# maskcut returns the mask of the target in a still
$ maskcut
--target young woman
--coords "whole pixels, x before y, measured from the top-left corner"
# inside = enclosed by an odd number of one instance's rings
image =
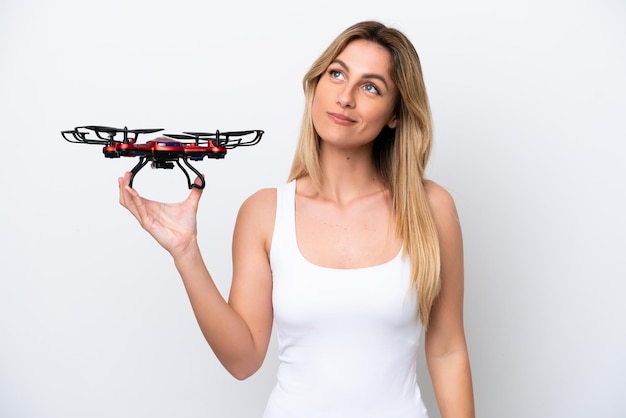
[[[265,356],[273,323],[276,327],[279,349],[278,381],[266,407],[265,418],[320,417],[427,418],[416,380],[416,357],[421,334],[425,330],[425,353],[441,417],[474,417],[471,376],[463,325],[463,262],[461,233],[454,202],[445,189],[423,177],[431,146],[431,117],[418,54],[403,33],[370,20],[348,28],[329,46],[304,77],[306,103],[300,139],[288,183],[273,189],[263,189],[250,196],[240,208],[233,237],[233,278],[228,302],[221,296],[204,264],[196,238],[196,216],[201,190],[193,189],[186,201],[173,205],[146,200],[129,187],[129,173],[119,180],[121,202],[171,255],[183,281],[202,332],[221,363],[235,377],[243,380],[259,370]]]

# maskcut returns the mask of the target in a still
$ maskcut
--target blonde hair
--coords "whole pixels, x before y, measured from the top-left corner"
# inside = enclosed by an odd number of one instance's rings
[[[404,251],[411,260],[411,284],[417,289],[420,321],[427,327],[431,310],[440,288],[440,254],[437,232],[424,187],[424,172],[431,150],[432,128],[430,109],[418,55],[413,45],[401,32],[374,21],[365,21],[353,25],[340,34],[313,64],[303,79],[305,98],[305,107],[299,141],[289,176],[290,181],[308,174],[316,187],[321,188],[322,176],[319,158],[320,139],[314,128],[311,113],[314,94],[321,76],[330,64],[350,42],[360,39],[376,43],[387,49],[391,56],[392,65],[391,76],[398,90],[398,97],[395,110],[397,124],[395,129],[385,127],[374,141],[373,152],[373,161],[380,177],[391,192],[397,232],[402,237]]]

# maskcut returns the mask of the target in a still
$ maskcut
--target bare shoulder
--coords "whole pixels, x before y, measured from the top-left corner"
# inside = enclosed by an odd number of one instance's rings
[[[276,201],[276,188],[265,188],[259,190],[248,197],[242,204],[240,211],[257,213],[258,215],[270,210],[275,213]]]
[[[424,183],[426,194],[435,222],[439,229],[445,226],[457,226],[459,223],[458,214],[454,200],[451,194],[442,186],[430,180],[426,180]]]
[[[426,194],[435,225],[439,234],[439,243],[443,246],[448,243],[458,244],[461,240],[461,225],[454,200],[449,192],[441,186],[433,181],[429,180],[424,182]]]
[[[268,247],[273,231],[276,209],[276,188],[266,188],[259,190],[248,197],[242,204],[238,212],[236,229],[247,232],[246,235],[252,234],[262,238]]]

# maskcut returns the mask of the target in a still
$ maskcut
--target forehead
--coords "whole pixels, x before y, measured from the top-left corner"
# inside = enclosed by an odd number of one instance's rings
[[[351,72],[371,73],[381,75],[386,78],[391,79],[392,62],[391,55],[387,49],[377,43],[361,39],[357,39],[349,43],[336,58],[347,65]]]

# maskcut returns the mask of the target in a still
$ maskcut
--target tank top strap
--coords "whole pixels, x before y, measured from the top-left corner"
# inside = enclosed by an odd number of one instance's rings
[[[297,242],[295,228],[295,203],[296,181],[295,180],[277,187],[277,196],[275,222],[270,253],[270,258],[277,262],[276,257],[279,253],[282,257],[287,256],[287,258],[293,260],[298,256],[297,249]]]

